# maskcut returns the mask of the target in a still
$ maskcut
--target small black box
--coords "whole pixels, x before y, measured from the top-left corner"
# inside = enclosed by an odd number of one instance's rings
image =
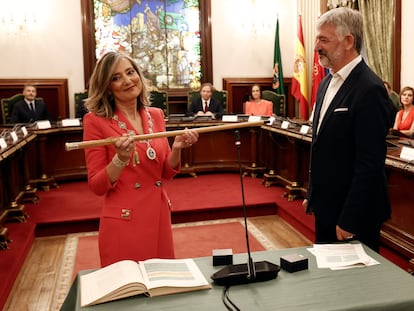
[[[281,268],[291,273],[299,271],[308,269],[308,258],[302,255],[298,254],[290,254],[288,255],[283,256],[280,258],[280,262]]]
[[[225,265],[229,265],[233,263],[233,256],[232,249],[217,249],[213,250],[213,266]]]

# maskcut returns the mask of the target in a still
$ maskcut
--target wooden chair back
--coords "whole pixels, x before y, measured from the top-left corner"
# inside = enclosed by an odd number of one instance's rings
[[[269,90],[263,90],[262,93],[262,98],[273,102],[273,112],[275,115],[284,117],[286,116],[285,95],[277,94],[276,92]]]
[[[152,90],[150,93],[150,98],[151,106],[157,107],[162,109],[164,111],[164,115],[167,116],[169,115],[168,98],[168,94],[166,91],[158,90]]]

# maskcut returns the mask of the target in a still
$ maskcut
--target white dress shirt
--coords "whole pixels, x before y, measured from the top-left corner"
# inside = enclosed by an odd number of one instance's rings
[[[330,82],[326,92],[324,98],[320,113],[317,131],[318,132],[323,119],[333,99],[342,85],[343,83],[352,71],[362,59],[361,55],[357,57],[342,68],[336,73],[331,72],[332,78]]]

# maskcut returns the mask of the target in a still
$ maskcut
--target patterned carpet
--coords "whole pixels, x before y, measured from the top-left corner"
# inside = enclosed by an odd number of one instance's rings
[[[177,258],[211,256],[212,249],[223,248],[232,248],[234,253],[246,253],[246,248],[244,234],[244,220],[241,218],[233,218],[229,219],[224,219],[177,224],[173,225],[173,231]],[[51,310],[59,310],[68,292],[73,281],[74,277],[79,270],[99,268],[99,264],[97,240],[97,232],[88,232],[71,234],[67,236],[61,268],[59,274],[55,292],[51,306]],[[249,236],[250,248],[252,252],[262,250],[271,250],[277,248],[258,228],[248,221]],[[81,254],[78,253],[78,247],[84,238],[88,240],[88,251]],[[208,239],[199,240],[198,235],[206,236],[205,230],[210,232]],[[85,262],[81,256],[89,256]],[[192,230],[193,234],[189,234]]]

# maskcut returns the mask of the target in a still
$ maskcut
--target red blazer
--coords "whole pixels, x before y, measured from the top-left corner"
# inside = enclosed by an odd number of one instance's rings
[[[245,114],[249,115],[258,116],[272,116],[273,112],[273,103],[270,101],[262,99],[260,103],[258,105],[256,102],[252,101],[247,101],[245,104]]]
[[[156,159],[151,160],[146,156],[147,142],[136,142],[140,163],[134,167],[131,159],[130,164],[124,168],[119,178],[113,185],[106,174],[106,167],[116,153],[113,145],[104,146],[85,149],[86,162],[88,174],[88,183],[91,190],[96,194],[105,196],[100,222],[99,235],[99,246],[102,267],[122,259],[143,260],[150,258],[174,258],[174,254],[170,214],[168,199],[162,185],[162,179],[171,179],[178,171],[168,166],[168,158],[171,151],[167,138],[153,139],[150,143],[156,154]],[[127,132],[119,127],[118,121],[97,116],[93,113],[89,113],[84,116],[84,140],[94,140],[121,136]],[[165,124],[162,110],[157,108],[148,108],[153,122],[153,132],[160,132],[165,131]],[[149,133],[148,118],[144,110],[140,111],[144,132]],[[125,122],[128,129],[134,128],[120,111],[115,111],[120,121]]]

